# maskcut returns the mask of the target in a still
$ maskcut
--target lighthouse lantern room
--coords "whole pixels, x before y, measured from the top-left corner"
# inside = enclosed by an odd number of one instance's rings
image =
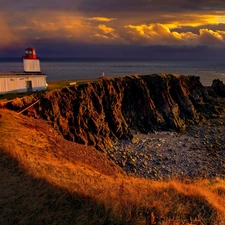
[[[32,72],[32,73],[34,72],[39,73],[41,72],[40,65],[40,61],[36,56],[36,50],[34,48],[28,47],[30,48],[25,49],[25,55],[23,61],[24,68],[24,72],[29,72],[27,73]]]
[[[25,49],[25,58],[30,59],[36,59],[36,50],[34,48],[28,47],[30,48]]]

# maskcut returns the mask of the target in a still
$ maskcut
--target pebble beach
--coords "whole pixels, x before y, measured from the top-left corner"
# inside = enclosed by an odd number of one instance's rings
[[[185,133],[177,133],[173,131],[165,131],[146,134],[142,134],[138,133],[134,134],[135,143],[124,140],[120,141],[111,148],[108,152],[109,157],[126,171],[129,175],[156,180],[185,179],[213,179],[218,178],[225,179],[225,117],[219,117],[209,120],[206,124],[192,125],[187,129]]]

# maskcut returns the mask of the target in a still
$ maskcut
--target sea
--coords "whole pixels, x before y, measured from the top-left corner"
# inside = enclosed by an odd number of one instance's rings
[[[205,86],[211,86],[213,79],[220,79],[225,85],[225,59],[160,59],[115,59],[77,58],[50,58],[44,59],[41,59],[41,72],[47,74],[47,81],[66,80],[73,80],[93,78],[98,78],[103,72],[106,77],[115,77],[138,74],[143,75],[148,75],[156,73],[173,73],[181,75],[192,75],[199,76],[201,83]],[[10,71],[21,72],[23,71],[23,66],[22,59],[15,58],[0,58],[0,72]]]

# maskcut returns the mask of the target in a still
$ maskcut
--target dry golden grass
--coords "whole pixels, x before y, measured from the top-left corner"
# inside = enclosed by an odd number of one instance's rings
[[[61,89],[66,86],[71,86],[70,84],[75,82],[78,85],[84,84],[90,82],[95,82],[99,80],[99,78],[89,78],[91,79],[87,79],[71,80],[66,80],[56,81],[52,81],[48,82],[48,90]]]
[[[1,185],[0,190],[0,224],[162,224],[166,225],[197,224],[214,224],[221,225],[225,224],[225,181],[219,179],[214,181],[204,180],[188,181],[184,182],[176,181],[160,182],[130,177],[126,176],[123,171],[103,154],[91,147],[69,142],[63,139],[47,122],[26,117],[7,110],[0,109],[0,149],[1,153],[0,166]]]

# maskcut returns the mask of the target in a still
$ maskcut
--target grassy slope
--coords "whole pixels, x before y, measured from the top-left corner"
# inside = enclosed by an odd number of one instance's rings
[[[0,109],[0,174],[1,178],[0,193],[0,224],[127,224],[150,224],[155,220],[163,219],[162,224],[182,224],[178,221],[184,222],[189,220],[191,224],[225,224],[225,181],[220,180],[210,181],[205,180],[182,183],[178,181],[158,182],[130,177],[126,176],[120,168],[106,158],[104,154],[97,151],[93,148],[66,141],[58,134],[44,121],[26,117],[7,110]],[[194,218],[192,223],[190,221],[190,217]]]

